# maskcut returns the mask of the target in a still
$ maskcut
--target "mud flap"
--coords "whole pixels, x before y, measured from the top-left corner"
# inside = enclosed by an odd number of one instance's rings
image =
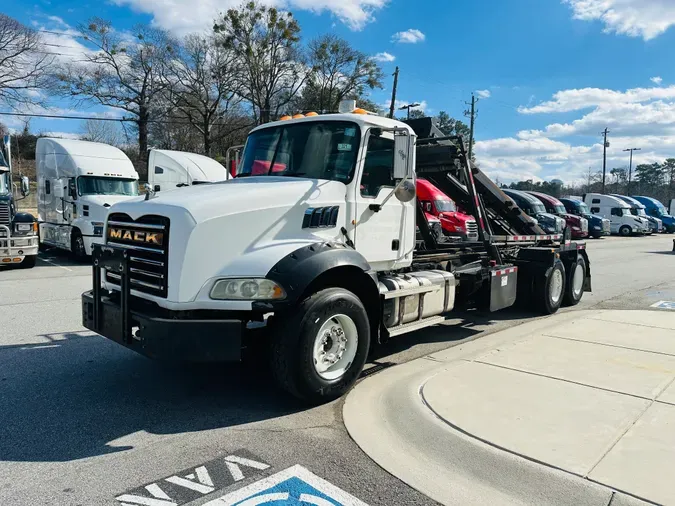
[[[489,311],[493,312],[513,306],[515,304],[517,296],[517,285],[518,267],[505,267],[501,268],[495,268],[491,270],[490,291],[490,298]]]

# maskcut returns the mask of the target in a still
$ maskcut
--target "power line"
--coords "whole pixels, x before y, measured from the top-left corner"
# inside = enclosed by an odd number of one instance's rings
[[[123,122],[127,122],[138,123],[137,119],[121,117],[122,118],[96,117],[77,116],[67,115],[49,114],[27,113],[0,112],[0,115],[5,116],[32,117],[51,119],[85,120]],[[147,123],[171,124],[186,125],[193,125],[193,123],[186,121],[165,120],[147,119]],[[211,126],[231,126],[231,124],[225,123],[212,123]]]

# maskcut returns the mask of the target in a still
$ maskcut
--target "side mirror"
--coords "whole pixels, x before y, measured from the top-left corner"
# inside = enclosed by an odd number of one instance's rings
[[[23,196],[23,197],[27,197],[30,193],[30,189],[29,178],[26,176],[22,176],[21,179],[21,192]]]
[[[411,143],[411,136],[406,133],[401,133],[395,132],[394,139],[394,156],[393,177],[395,180],[399,179],[403,179],[412,174],[412,168],[410,163],[411,157],[410,153]]]
[[[409,179],[404,180],[406,181],[402,181],[402,184],[399,184],[395,191],[395,195],[398,200],[404,203],[412,201],[416,196],[416,186],[414,182]]]
[[[74,180],[69,180],[68,185],[68,194],[73,200],[77,199],[77,192],[76,185]]]

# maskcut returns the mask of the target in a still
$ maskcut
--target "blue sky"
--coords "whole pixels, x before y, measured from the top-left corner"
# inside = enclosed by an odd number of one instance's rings
[[[388,102],[391,92],[391,74],[397,64],[401,69],[398,98],[403,102],[422,102],[430,115],[442,110],[460,118],[473,91],[482,97],[476,126],[477,156],[486,169],[501,180],[561,178],[568,181],[582,178],[584,172],[601,168],[600,131],[607,125],[610,129],[609,167],[628,165],[622,148],[642,147],[635,162],[649,162],[675,155],[675,77],[671,57],[675,37],[675,1],[669,0],[434,0],[427,2],[396,0],[268,0],[291,9],[299,20],[306,40],[324,32],[335,32],[369,55],[389,55],[381,64],[388,77],[384,88],[371,96],[380,105]],[[28,25],[65,34],[45,34],[53,44],[71,47],[52,50],[75,55],[86,49],[71,29],[93,15],[110,19],[118,30],[128,30],[136,22],[154,23],[178,35],[210,28],[215,13],[238,3],[234,0],[119,0],[107,1],[39,0],[35,3],[11,2],[4,12]],[[31,127],[38,131],[78,133],[82,126],[80,121],[32,120]],[[53,104],[60,112],[68,111],[73,105],[62,102]],[[19,122],[10,120],[10,126],[17,127]],[[74,113],[87,114],[81,108]]]

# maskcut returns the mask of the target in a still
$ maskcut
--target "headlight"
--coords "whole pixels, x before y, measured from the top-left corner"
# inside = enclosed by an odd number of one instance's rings
[[[103,234],[104,223],[102,222],[92,222],[93,230],[93,234],[94,236],[101,237]]]
[[[22,235],[32,235],[37,233],[37,225],[36,221],[31,223],[15,223],[15,232],[16,232]]]
[[[286,296],[284,289],[273,281],[266,279],[222,279],[215,283],[210,293],[210,298],[218,300],[277,300],[284,299]]]
[[[603,228],[599,226],[593,226],[592,228],[595,230],[600,230]]]

